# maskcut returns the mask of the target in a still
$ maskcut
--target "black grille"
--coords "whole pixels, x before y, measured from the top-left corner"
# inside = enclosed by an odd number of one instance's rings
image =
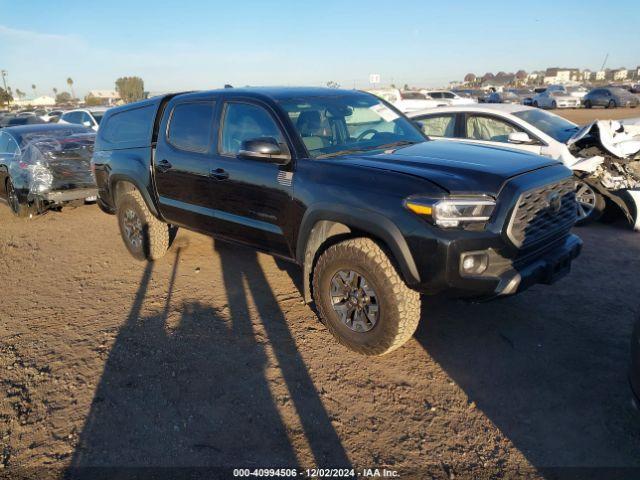
[[[523,248],[551,238],[568,233],[576,221],[577,211],[574,180],[570,178],[565,180],[524,192],[519,198],[515,207],[508,227],[507,234],[512,243],[519,248]],[[558,199],[562,200],[558,209]]]

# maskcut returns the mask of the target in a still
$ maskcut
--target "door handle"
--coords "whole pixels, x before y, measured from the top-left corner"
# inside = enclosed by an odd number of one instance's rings
[[[163,158],[156,166],[156,167],[159,171],[164,173],[165,172],[172,168],[172,164],[167,160]]]
[[[229,174],[224,169],[220,168],[216,168],[216,169],[210,171],[210,177],[211,177],[217,180],[224,180],[229,178]]]

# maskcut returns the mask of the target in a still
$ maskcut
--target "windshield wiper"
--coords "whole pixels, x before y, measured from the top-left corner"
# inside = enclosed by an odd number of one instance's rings
[[[383,144],[375,147],[372,149],[380,149],[412,145],[420,142],[415,141],[403,140],[402,140],[394,142],[392,142],[387,144]]]
[[[420,142],[413,141],[403,140],[385,144],[367,147],[348,149],[335,152],[319,155],[315,158],[327,158],[339,156],[352,153],[356,153],[366,151],[376,150],[388,148],[415,144]]]
[[[361,152],[369,150],[369,148],[355,148],[353,149],[341,150],[339,151],[323,154],[317,156],[316,158],[320,159],[325,158],[329,158],[348,154]]]

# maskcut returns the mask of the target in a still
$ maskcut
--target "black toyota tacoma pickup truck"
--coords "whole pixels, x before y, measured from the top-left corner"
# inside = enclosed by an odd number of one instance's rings
[[[572,172],[554,160],[514,151],[427,139],[412,122],[384,101],[364,92],[314,88],[248,88],[168,95],[112,109],[105,114],[96,142],[93,163],[99,191],[99,204],[103,211],[116,214],[125,244],[136,259],[158,260],[167,250],[179,226],[256,248],[299,264],[303,272],[303,292],[306,302],[313,300],[323,321],[341,344],[367,355],[380,355],[396,349],[412,336],[420,318],[421,295],[443,292],[459,297],[487,299],[513,294],[535,283],[550,284],[568,272],[581,247],[581,240],[570,232],[577,216]]]

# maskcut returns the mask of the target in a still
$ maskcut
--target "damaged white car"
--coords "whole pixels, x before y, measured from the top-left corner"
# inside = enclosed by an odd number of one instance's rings
[[[497,147],[507,147],[539,154],[560,160],[575,172],[578,206],[578,224],[585,224],[599,219],[607,207],[614,205],[620,208],[635,229],[640,231],[640,125],[628,122],[608,121],[596,121],[582,128],[575,124],[550,112],[521,105],[492,104],[458,107],[442,107],[438,109],[410,113],[409,117],[419,122],[424,133],[433,138],[451,141],[462,141]]]

